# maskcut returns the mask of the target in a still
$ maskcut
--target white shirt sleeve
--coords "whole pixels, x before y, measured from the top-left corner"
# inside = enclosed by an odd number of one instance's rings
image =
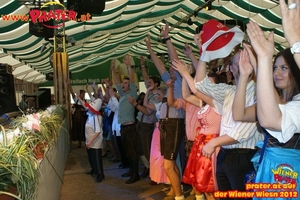
[[[292,101],[284,105],[280,104],[279,105],[282,115],[281,127],[281,131],[274,131],[267,129],[266,130],[281,143],[285,143],[289,141],[293,136],[296,133],[300,133],[300,99],[299,99],[295,101]]]
[[[233,89],[235,86],[224,84],[222,83],[218,84],[212,83],[209,79],[207,75],[203,80],[199,82],[195,82],[195,86],[197,90],[201,92],[207,96],[211,97],[213,99],[213,103],[218,110],[218,113],[222,113],[224,111],[222,110],[223,106],[226,92],[228,89]]]

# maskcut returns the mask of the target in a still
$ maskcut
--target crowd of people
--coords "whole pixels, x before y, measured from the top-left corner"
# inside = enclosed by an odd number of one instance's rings
[[[79,91],[77,98],[71,89],[75,104],[72,134],[80,147],[81,141],[85,141],[92,174],[97,182],[101,182],[104,178],[102,162],[102,149],[104,140],[112,153],[114,161],[121,160],[120,168],[129,167],[128,171],[121,176],[130,178],[124,183],[132,184],[143,178],[149,176],[152,184],[169,183],[171,187],[164,200],[183,200],[182,182],[192,186],[196,200],[215,199],[214,191],[232,191],[251,192],[245,182],[246,175],[256,169],[252,158],[257,158],[259,152],[257,146],[261,146],[263,140],[266,146],[254,183],[269,184],[293,185],[284,199],[296,198],[300,189],[300,180],[298,174],[300,170],[300,78],[300,1],[289,1],[289,5],[280,0],[284,35],[290,47],[279,52],[274,58],[274,36],[271,31],[267,37],[257,23],[250,21],[247,25],[247,34],[251,43],[244,42],[244,33],[236,27],[230,29],[215,20],[210,20],[204,24],[201,32],[195,35],[194,39],[201,55],[194,55],[190,46],[186,43],[184,53],[191,61],[192,65],[187,64],[180,60],[169,36],[169,26],[167,22],[161,33],[167,47],[172,66],[169,70],[152,49],[149,35],[145,40],[151,58],[161,77],[148,76],[145,66],[145,59],[141,56],[140,64],[147,91],[139,97],[135,84],[130,55],[124,56],[123,61],[127,66],[128,76],[121,80],[115,65],[115,60],[111,61],[112,78],[116,86],[107,78],[104,82],[105,92],[95,91],[91,103],[84,102],[84,91]],[[280,192],[280,189],[255,188],[267,192]],[[139,175],[139,163],[141,159],[144,167],[143,173]],[[104,125],[104,118],[110,118],[108,126]],[[100,111],[102,107],[108,108],[106,112]],[[109,133],[102,136],[106,128]],[[109,143],[114,137],[116,142]],[[250,199],[260,198],[254,195]]]

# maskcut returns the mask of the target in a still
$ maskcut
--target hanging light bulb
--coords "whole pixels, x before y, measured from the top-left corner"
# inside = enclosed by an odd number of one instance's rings
[[[212,10],[212,2],[211,4],[210,0],[205,0],[205,2],[210,2],[208,3],[207,4],[205,8],[207,11]]]

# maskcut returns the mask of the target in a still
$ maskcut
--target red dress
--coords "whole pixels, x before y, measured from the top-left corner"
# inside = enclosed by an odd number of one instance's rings
[[[184,173],[183,178],[183,182],[192,185],[197,191],[202,192],[213,192],[217,189],[216,184],[217,186],[215,173],[216,161],[216,156],[217,152],[213,153],[210,159],[203,156],[202,151],[203,146],[212,138],[218,137],[220,129],[221,115],[215,112],[213,108],[207,105],[199,111],[198,115],[198,119],[200,123],[199,131],[199,135],[195,138],[187,164]]]

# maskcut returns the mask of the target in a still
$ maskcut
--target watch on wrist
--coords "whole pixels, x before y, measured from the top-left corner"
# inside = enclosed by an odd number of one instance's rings
[[[168,37],[166,38],[163,39],[163,40],[165,43],[172,38]]]
[[[293,54],[297,54],[300,53],[300,41],[299,41],[295,43],[294,43],[290,49],[291,49],[291,53]]]

